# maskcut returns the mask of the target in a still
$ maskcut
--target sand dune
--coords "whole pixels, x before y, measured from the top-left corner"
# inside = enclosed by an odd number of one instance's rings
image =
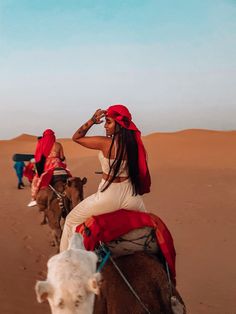
[[[152,180],[152,192],[144,197],[148,208],[163,219],[171,231],[174,238],[177,254],[177,285],[185,301],[190,314],[236,314],[235,305],[236,254],[235,250],[236,234],[236,131],[226,132],[206,130],[185,130],[180,132],[170,133],[156,133],[143,137],[148,154]],[[0,163],[1,175],[0,234],[1,252],[0,313],[7,314],[31,314],[50,313],[47,304],[37,304],[34,292],[34,285],[36,280],[45,277],[46,263],[49,257],[55,253],[55,249],[49,245],[50,231],[48,227],[40,225],[41,215],[36,208],[30,208],[26,206],[30,197],[30,189],[29,185],[23,190],[16,190],[16,176],[13,169],[12,154],[17,153],[34,153],[37,137],[23,134],[11,140],[0,141],[1,158]],[[83,148],[68,139],[60,139],[65,151],[68,165],[74,175],[88,178],[88,182],[85,188],[85,197],[94,192],[101,177],[93,173],[100,169],[97,157],[97,152]]]

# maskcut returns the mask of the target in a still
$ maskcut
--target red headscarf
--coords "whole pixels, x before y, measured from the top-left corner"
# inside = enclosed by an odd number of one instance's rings
[[[40,161],[42,157],[43,156],[47,158],[50,153],[54,143],[55,143],[56,140],[54,132],[50,129],[48,129],[43,132],[43,137],[40,139],[38,141],[35,153],[35,162],[40,162]]]
[[[141,195],[145,193],[149,193],[150,191],[151,180],[149,170],[147,164],[147,158],[145,149],[141,139],[141,133],[136,126],[132,121],[132,117],[129,111],[125,106],[120,104],[115,104],[117,105],[110,106],[107,110],[107,116],[112,118],[113,119],[120,125],[124,128],[135,131],[135,135],[138,147],[138,153],[139,175],[139,188],[140,186],[139,194]]]

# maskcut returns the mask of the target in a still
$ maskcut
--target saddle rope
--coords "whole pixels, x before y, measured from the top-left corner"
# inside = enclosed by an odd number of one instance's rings
[[[59,198],[63,198],[64,195],[56,190],[53,186],[49,184],[49,186],[52,190],[57,196]]]
[[[58,201],[58,202],[61,212],[65,211],[65,212],[67,211],[64,205],[63,199],[65,195],[64,193],[61,193],[56,190],[53,186],[49,184],[49,186],[54,193],[56,194]]]
[[[102,249],[106,254],[105,258],[104,259],[100,265],[101,267],[98,268],[98,271],[102,271],[101,270],[109,258],[113,265],[115,267],[119,274],[126,284],[132,293],[138,301],[143,309],[144,309],[146,313],[151,314],[151,313],[144,303],[143,303],[141,299],[137,293],[127,279],[112,257],[111,254],[110,250],[105,248],[105,245],[101,242],[100,241],[100,245]]]
[[[99,243],[100,247],[103,251],[106,254],[97,270],[97,271],[101,272],[101,270],[104,266],[108,259],[110,259],[110,260],[130,290],[138,301],[142,307],[146,312],[146,313],[151,314],[151,313],[142,301],[141,299],[131,285],[114,260],[111,256],[111,254],[110,250],[105,247],[104,243],[100,241]],[[85,225],[87,224],[83,223],[84,227],[84,231],[87,236],[91,236],[94,239],[93,235],[90,229]]]

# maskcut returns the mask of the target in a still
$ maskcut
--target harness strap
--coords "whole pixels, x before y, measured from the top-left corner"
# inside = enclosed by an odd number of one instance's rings
[[[64,201],[64,196],[66,195],[59,192],[51,185],[49,185],[49,186],[54,193],[56,194],[60,209],[62,213],[62,217],[65,218],[69,212],[68,211],[65,206]]]
[[[59,199],[62,199],[63,198],[63,194],[62,194],[56,190],[53,186],[49,184],[49,186],[54,193],[56,194]]]
[[[151,314],[151,313],[142,301],[136,292],[131,285],[122,272],[112,257],[111,254],[110,250],[105,248],[105,246],[100,240],[100,244],[101,250],[106,253],[105,257],[103,258],[101,263],[99,266],[97,271],[101,271],[108,259],[110,259],[110,260],[122,278],[132,293],[138,301],[147,314]],[[83,224],[85,228],[85,233],[88,235],[93,237],[93,234],[92,234],[90,229],[87,227],[85,223],[83,223]]]
[[[106,263],[109,258],[111,254],[112,253],[108,250],[107,249],[106,254],[102,260],[102,261],[99,266],[97,270],[97,272],[101,272],[102,269]]]
[[[122,278],[130,290],[138,301],[142,307],[146,312],[146,313],[151,314],[151,313],[142,301],[136,292],[131,285],[122,272],[114,260],[111,256],[111,253],[109,249],[106,249],[106,248],[102,242],[100,242],[100,246],[102,251],[106,254],[102,260],[102,261],[97,270],[99,273],[109,258],[110,260]]]

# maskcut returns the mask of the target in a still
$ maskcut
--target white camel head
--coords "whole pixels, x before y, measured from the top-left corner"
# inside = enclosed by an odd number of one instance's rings
[[[48,300],[50,305],[52,314],[88,314],[93,313],[93,309],[95,294],[99,294],[99,282],[101,278],[100,273],[96,272],[97,257],[95,253],[87,251],[84,248],[82,235],[75,233],[71,239],[69,249],[50,258],[47,265],[48,267],[48,273],[46,281],[38,281],[35,286],[38,303]]]

